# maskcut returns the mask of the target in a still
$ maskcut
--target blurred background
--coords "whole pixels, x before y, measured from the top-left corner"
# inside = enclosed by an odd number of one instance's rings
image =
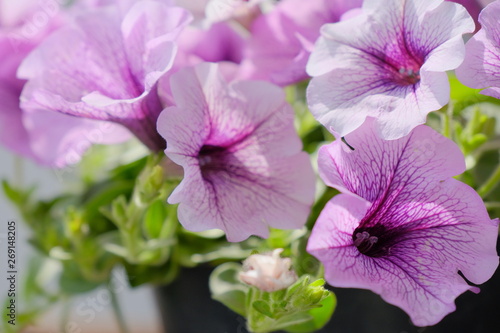
[[[58,304],[50,308],[40,316],[35,327],[31,327],[25,332],[42,333],[78,332],[109,333],[119,332],[113,311],[109,292],[102,287],[92,292],[76,297],[69,303]],[[48,198],[71,186],[71,170],[64,171],[40,167],[25,159],[21,160],[16,158],[13,154],[0,147],[0,179],[6,179],[25,186],[37,186],[37,196],[42,199]],[[161,321],[152,289],[148,287],[129,288],[124,272],[115,271],[114,276],[114,288],[124,317],[130,332],[153,333],[162,333]],[[17,237],[16,261],[18,274],[17,279],[17,293],[24,294],[23,285],[28,278],[27,273],[30,260],[37,259],[37,253],[29,243],[30,231],[24,224],[15,208],[5,197],[4,193],[0,190],[0,210],[1,214],[0,237],[0,267],[2,274],[0,281],[0,300],[2,304],[6,298],[8,287],[6,277],[7,251],[6,234],[8,221],[16,221]],[[56,284],[56,275],[60,268],[56,262],[42,266],[44,271],[37,274],[37,278],[44,279],[38,283],[45,285],[49,288]],[[65,329],[61,329],[62,316],[69,316],[66,321]],[[22,307],[28,304],[22,304],[22,297],[18,297],[18,306]]]

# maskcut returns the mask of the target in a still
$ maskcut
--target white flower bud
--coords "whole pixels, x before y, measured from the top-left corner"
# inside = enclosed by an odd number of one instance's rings
[[[286,288],[293,284],[297,279],[296,273],[292,270],[290,270],[292,262],[290,258],[281,258],[279,253],[283,252],[283,249],[276,249],[270,253],[260,254],[255,254],[248,257],[243,263],[243,270],[239,275],[240,280],[245,283],[256,287],[261,290],[268,292],[272,292]]]

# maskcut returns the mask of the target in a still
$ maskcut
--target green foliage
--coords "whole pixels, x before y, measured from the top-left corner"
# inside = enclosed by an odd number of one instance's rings
[[[336,303],[334,295],[323,288],[324,283],[324,279],[319,279],[312,282],[310,276],[304,275],[294,284],[286,289],[270,293],[264,292],[253,288],[247,296],[247,303],[251,307],[247,307],[248,329],[253,332],[270,332],[278,330],[285,330],[291,332],[312,332],[323,327],[328,321],[333,313]]]
[[[457,143],[464,154],[466,159],[467,171],[457,178],[478,190],[479,195],[486,200],[486,205],[492,218],[498,217],[500,213],[500,189],[497,185],[500,181],[499,151],[500,147],[500,100],[488,96],[480,95],[479,90],[469,88],[461,84],[453,75],[450,79],[451,87],[451,102],[447,112],[443,113],[444,132]]]
[[[465,156],[471,156],[475,152],[484,144],[495,135],[495,131],[496,119],[481,113],[479,106],[473,106],[471,112],[469,119],[464,127],[460,122],[454,122],[454,136],[455,140],[461,149]]]
[[[312,332],[323,327],[328,322],[332,315],[336,304],[335,296],[323,287],[325,282],[322,278],[312,281],[310,275],[303,275],[296,283],[285,289],[272,292],[266,292],[246,285],[239,281],[238,275],[242,268],[241,264],[233,263],[226,263],[217,267],[213,272],[210,278],[210,288],[213,298],[229,307],[233,311],[247,318],[247,327],[252,332],[271,332],[279,330],[285,330],[290,332],[303,333]]]
[[[226,263],[217,267],[212,273],[210,277],[209,284],[212,296],[212,298],[224,304],[232,310],[240,315],[245,316],[246,312],[246,308],[245,303],[246,295],[249,291],[249,287],[241,283],[238,279],[238,274],[241,270],[241,265],[236,263]]]

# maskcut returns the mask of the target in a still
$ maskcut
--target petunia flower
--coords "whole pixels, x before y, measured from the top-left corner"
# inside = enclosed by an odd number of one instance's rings
[[[152,151],[164,150],[165,142],[155,130],[157,117],[163,108],[157,94],[157,80],[171,68],[176,51],[175,39],[191,18],[185,9],[169,6],[170,1],[123,1],[112,5],[94,8],[77,17],[73,25],[62,28],[48,38],[24,61],[19,70],[18,75],[29,80],[23,91],[21,107],[28,112],[35,112],[39,109],[56,111],[73,116],[97,120],[110,121],[122,125],[135,135]]]
[[[480,197],[471,187],[451,178],[465,170],[464,157],[456,145],[427,126],[418,126],[408,136],[395,140],[382,140],[374,128],[375,121],[369,118],[359,129],[345,137],[352,150],[339,140],[321,148],[319,154],[319,173],[326,184],[343,192],[336,196],[325,206],[314,227],[306,249],[324,264],[326,281],[333,286],[369,289],[378,294],[386,301],[401,308],[408,313],[416,326],[434,325],[455,309],[454,299],[467,290],[478,291],[477,287],[471,287],[464,278],[475,284],[480,284],[488,280],[496,270],[499,260],[496,251],[496,243],[498,232],[498,219],[491,220]]]
[[[466,55],[465,60],[462,64],[456,71],[457,78],[464,84],[473,88],[486,88],[480,93],[500,99],[500,5],[500,1],[497,0],[486,7],[481,13],[479,17],[479,21],[482,27],[466,44]]]
[[[54,1],[42,1],[26,0],[12,1],[0,0],[0,101],[0,143],[15,153],[31,159],[39,163],[56,167],[61,167],[77,162],[85,150],[93,143],[113,143],[125,140],[129,135],[126,130],[117,125],[84,119],[80,119],[53,111],[41,110],[35,114],[24,112],[19,107],[20,97],[25,81],[17,78],[16,73],[20,64],[29,53],[54,31],[64,24],[68,19],[68,12],[62,8]]]
[[[376,118],[376,124],[383,139],[396,139],[407,135],[416,126],[425,122],[428,113],[439,109],[449,101],[449,84],[446,71],[457,68],[463,60],[465,51],[462,34],[474,31],[474,23],[465,8],[455,3],[438,0],[364,0],[361,14],[350,19],[336,23],[324,25],[307,65],[307,73],[313,77],[307,91],[308,103],[313,114],[319,122],[343,136],[358,128],[368,116]]]
[[[200,231],[217,228],[224,231],[230,242],[242,241],[252,235],[268,237],[270,227],[284,229],[300,228],[305,224],[314,196],[315,178],[308,155],[301,151],[301,142],[294,129],[292,108],[285,102],[285,96],[281,89],[266,82],[252,81],[237,81],[227,83],[219,72],[216,64],[203,63],[193,68],[185,68],[172,76],[171,84],[175,106],[167,108],[161,113],[158,122],[158,131],[168,143],[165,153],[173,161],[184,168],[184,178],[168,199],[171,204],[179,203],[178,218],[185,228],[192,231]]]
[[[204,62],[229,62],[239,64],[242,58],[242,50],[244,46],[244,38],[237,32],[226,22],[220,22],[213,25],[207,30],[191,26],[187,27],[181,34],[178,40],[179,48],[179,52],[175,60],[174,67],[179,68],[189,65],[195,65]]]
[[[170,83],[171,76],[179,70],[185,67],[192,67],[204,62],[215,62],[219,64],[219,69],[229,81],[239,78],[239,64],[242,58],[242,49],[244,48],[245,40],[228,22],[217,22],[206,29],[193,25],[187,26],[182,32],[177,40],[178,45],[178,49],[173,66],[164,76],[160,78],[158,85],[158,93],[161,99],[163,105],[173,105]]]
[[[258,4],[263,0],[251,1],[249,2],[241,0],[218,0],[186,1],[182,0],[176,2],[194,13],[192,14],[198,18],[198,22],[194,22],[183,30],[178,39],[179,52],[176,57],[174,65],[174,70],[187,66],[193,66],[203,62],[224,62],[224,66],[228,65],[232,67],[231,71],[237,71],[237,66],[241,61],[247,32],[232,21],[244,17],[246,12],[255,12],[261,13]]]
[[[57,8],[46,8],[43,12],[37,1],[31,0],[10,1],[0,0],[0,119],[0,143],[17,154],[34,159],[37,159],[31,148],[29,135],[23,123],[22,112],[19,107],[19,98],[24,82],[16,78],[16,72],[19,65],[29,52],[52,31],[59,25],[59,15]],[[46,19],[45,25],[35,26],[32,19],[36,14],[43,15]]]
[[[299,0],[284,0],[279,2],[277,6],[267,14],[257,17],[250,28],[251,34],[245,53],[245,57],[241,67],[244,77],[267,80],[276,84],[283,86],[295,83],[308,78],[305,68],[310,54],[319,35],[320,28],[323,24],[336,22],[340,20],[343,14],[350,10],[361,6],[362,0],[311,0],[307,1]]]

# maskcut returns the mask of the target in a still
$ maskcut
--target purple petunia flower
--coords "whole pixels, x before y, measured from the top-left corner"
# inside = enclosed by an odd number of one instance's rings
[[[178,51],[172,69],[158,81],[158,93],[161,99],[163,105],[173,105],[170,79],[173,74],[182,68],[195,66],[203,62],[217,62],[219,65],[219,70],[224,73],[224,77],[230,81],[239,78],[239,63],[242,57],[241,52],[245,42],[243,37],[239,34],[226,22],[219,22],[211,25],[207,30],[193,25],[187,26],[182,32],[177,40],[178,46]]]
[[[19,106],[19,100],[25,81],[17,78],[16,73],[20,64],[28,54],[55,30],[65,23],[68,19],[68,12],[63,10],[56,1],[40,1],[30,0],[8,1],[0,0],[0,101],[0,143],[16,153],[34,160],[41,164],[61,167],[77,162],[85,150],[93,143],[114,143],[122,141],[129,137],[127,131],[118,125],[78,118],[52,111],[44,110],[39,110],[35,113],[23,112]]]
[[[190,16],[186,10],[169,5],[170,1],[123,1],[112,5],[95,8],[76,18],[74,24],[60,29],[41,44],[22,64],[17,74],[29,80],[22,93],[22,108],[28,112],[35,112],[39,109],[52,110],[79,117],[115,122],[124,126],[153,151],[163,150],[166,144],[156,131],[156,119],[163,108],[157,94],[157,80],[171,68],[176,51],[175,39],[183,28],[189,23]]]
[[[179,37],[178,41],[179,47],[179,52],[174,63],[174,67],[178,68],[190,65],[195,65],[204,62],[231,62],[236,64],[240,62],[242,57],[242,50],[244,46],[244,38],[239,34],[226,22],[220,22],[212,25],[207,30],[196,27],[190,26],[185,29]]]
[[[487,88],[480,93],[500,99],[500,1],[497,0],[486,7],[481,13],[479,17],[479,21],[483,27],[466,43],[466,55],[465,60],[461,66],[456,70],[456,74],[459,80],[464,84],[473,88]]]
[[[179,220],[187,230],[198,231],[217,228],[225,231],[228,240],[234,242],[243,240],[252,235],[268,237],[270,227],[285,229],[299,228],[304,225],[314,198],[315,177],[307,154],[301,151],[301,142],[294,129],[292,108],[285,102],[285,96],[281,89],[266,82],[252,81],[236,81],[229,83],[223,80],[216,64],[203,63],[195,67],[182,70],[172,76],[171,84],[175,106],[165,109],[158,119],[158,131],[168,142],[166,154],[170,159],[184,168],[184,178],[168,199],[169,203],[180,203],[178,210]]]
[[[342,15],[350,10],[361,6],[362,0],[282,0],[270,13],[257,17],[251,28],[251,36],[245,51],[245,58],[241,68],[245,77],[266,80],[283,86],[295,83],[308,78],[305,68],[308,58],[319,35],[319,29],[323,24],[336,22],[340,20]]]
[[[387,302],[400,307],[409,314],[414,324],[420,326],[433,325],[455,309],[454,299],[467,290],[478,290],[468,285],[463,277],[476,284],[483,283],[491,277],[498,266],[499,260],[496,251],[496,241],[498,233],[498,219],[491,220],[481,199],[472,188],[452,178],[465,170],[464,157],[456,145],[427,126],[418,126],[408,136],[395,140],[382,140],[375,131],[373,118],[369,118],[358,130],[346,136],[346,141],[356,149],[351,150],[339,140],[321,148],[319,154],[319,173],[326,183],[342,192],[328,203],[315,224],[306,249],[324,264],[326,280],[333,286],[369,289],[378,294]]]
[[[324,25],[307,66],[307,71],[313,78],[306,93],[311,111],[318,121],[343,136],[358,128],[368,116],[376,118],[376,124],[383,139],[395,139],[405,136],[416,126],[425,122],[427,114],[444,106],[449,100],[449,85],[446,71],[457,68],[463,60],[465,51],[462,34],[474,31],[474,22],[464,8],[456,3],[439,0],[365,0],[360,15],[338,23]]]

